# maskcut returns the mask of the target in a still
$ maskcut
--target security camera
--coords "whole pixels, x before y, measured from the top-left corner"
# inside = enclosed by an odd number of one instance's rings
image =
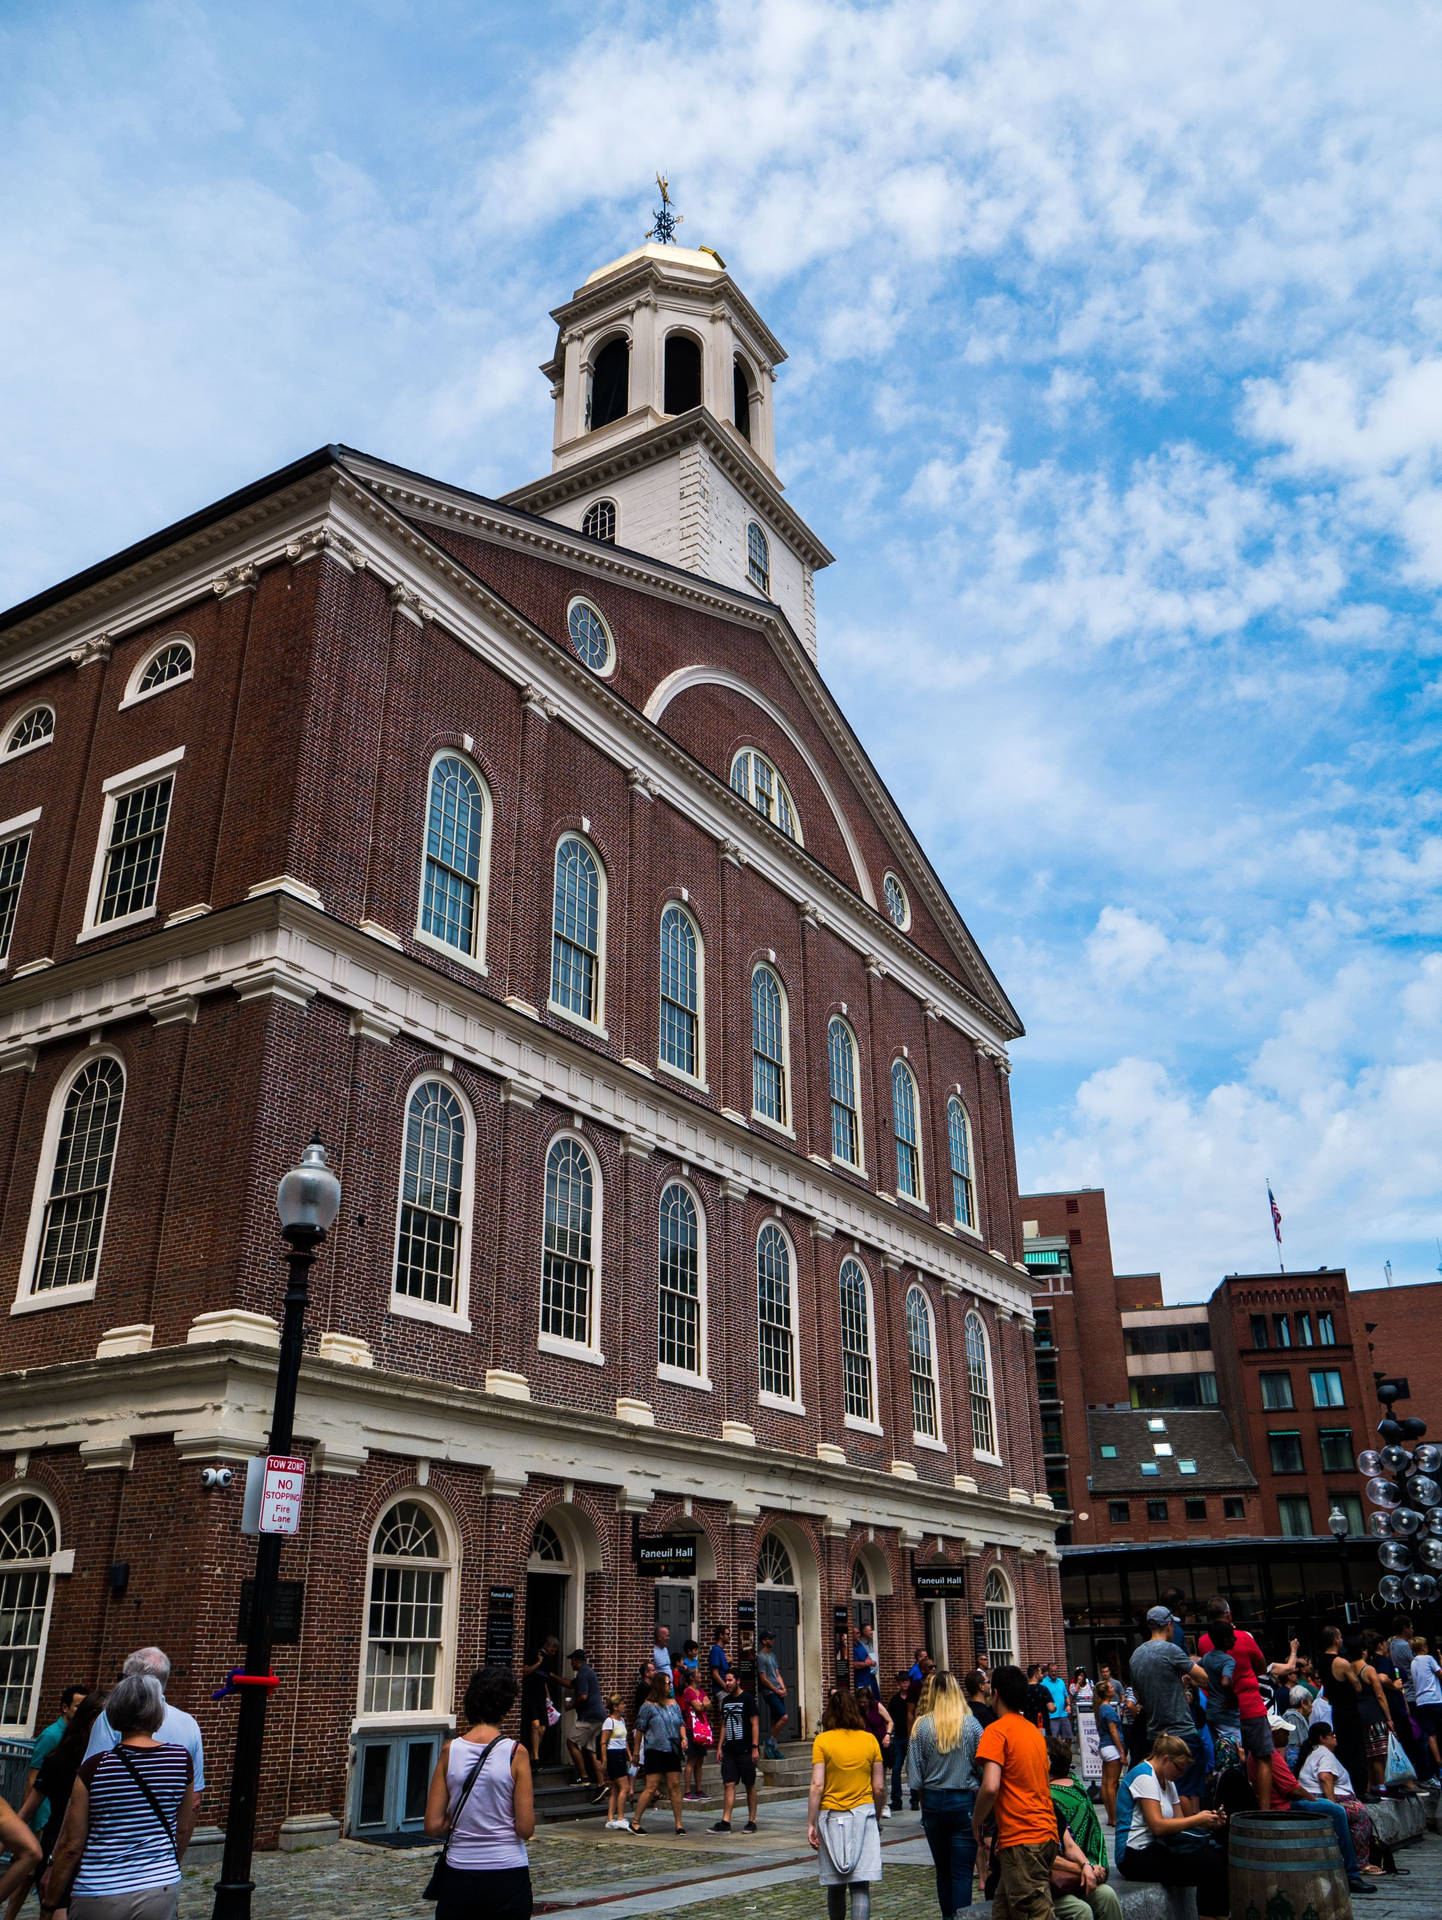
[[[227,1466],[220,1467],[208,1467],[202,1470],[202,1483],[205,1488],[215,1490],[229,1489],[233,1481],[233,1470]]]

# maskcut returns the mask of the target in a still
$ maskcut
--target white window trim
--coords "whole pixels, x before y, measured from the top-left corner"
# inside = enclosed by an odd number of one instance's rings
[[[101,783],[104,804],[81,931],[76,936],[78,942],[98,938],[120,929],[152,919],[158,914],[163,863],[175,807],[175,787],[173,783],[161,849],[161,864],[156,876],[155,899],[152,906],[97,924],[95,918],[99,903],[110,836],[119,799],[129,792],[148,783],[156,776],[170,769],[178,769],[187,749],[183,745],[151,760],[111,776]]]
[[[867,1177],[861,1089],[860,1052],[854,1028],[847,1017],[839,1013],[834,1013],[827,1018],[827,1118],[829,1135],[831,1118],[830,1029],[833,1022],[839,1022],[846,1030],[851,1047],[853,1090],[856,1103],[854,1109],[858,1155],[856,1161],[848,1161],[830,1151],[829,1158],[833,1164],[863,1178]]]
[[[789,996],[779,969],[769,961],[761,960],[754,964],[748,982],[748,1023],[751,1027],[751,1039],[747,1050],[751,1055],[753,1093],[752,1120],[793,1140],[797,1138],[792,1123],[792,1066],[790,1040]],[[778,1120],[759,1111],[754,1105],[754,1063],[755,1051],[754,981],[757,973],[765,969],[777,985],[780,996],[780,1024],[782,1060],[783,1117]]]
[[[945,1441],[939,1438],[935,1438],[913,1431],[912,1437],[913,1443],[918,1448],[942,1454],[948,1453],[949,1449]]]
[[[988,1464],[998,1466],[1004,1466],[1004,1461],[1000,1455],[973,1448],[972,1455],[973,1459]]]
[[[913,1097],[913,1117],[916,1136],[914,1150],[916,1159],[918,1192],[914,1195],[901,1193],[898,1177],[894,1195],[898,1202],[915,1206],[929,1212],[924,1151],[925,1128],[923,1124],[923,1107],[918,1079],[909,1061],[898,1053],[893,1059],[891,1069],[892,1078],[899,1066],[910,1080]],[[897,1146],[895,1101],[893,1084],[892,1113],[893,1131],[893,1155]]]
[[[575,661],[599,679],[609,679],[614,673],[617,665],[618,655],[614,634],[602,609],[587,594],[575,594],[568,599],[565,617],[566,645]],[[605,662],[599,667],[593,667],[581,656],[570,634],[570,615],[578,605],[586,607],[599,621],[606,639],[607,653]]]
[[[874,1420],[866,1420],[851,1414],[844,1414],[844,1425],[846,1429],[878,1436],[883,1436],[884,1432],[882,1425]]]
[[[610,1039],[605,1025],[606,963],[609,890],[606,865],[594,843],[586,833],[568,828],[557,836],[552,855],[546,962],[547,970],[547,1011],[597,1038]],[[596,972],[594,1015],[590,1020],[551,998],[551,986],[554,979],[555,940],[558,936],[555,925],[555,894],[556,858],[562,844],[566,839],[575,839],[586,847],[595,863],[598,883]]]
[[[601,1166],[595,1148],[581,1133],[572,1128],[561,1128],[546,1141],[541,1163],[541,1257],[537,1271],[537,1306],[536,1337],[538,1350],[592,1365],[604,1366],[605,1358],[598,1342],[601,1323],[603,1225],[604,1221],[604,1184]],[[575,1142],[587,1156],[592,1175],[591,1258],[591,1291],[588,1340],[579,1342],[543,1331],[540,1325],[546,1249],[545,1188],[549,1158],[556,1145],[566,1139]]]
[[[0,847],[30,832],[41,819],[43,808],[36,807],[23,814],[18,815],[0,824]],[[0,956],[0,975],[9,970],[10,963],[10,951]],[[17,919],[20,900],[24,887],[24,876],[22,876],[21,887],[16,900]],[[25,868],[28,874],[28,852]]]
[[[944,1438],[945,1426],[943,1414],[940,1355],[937,1316],[924,1287],[918,1282],[913,1282],[903,1299],[903,1323],[907,1303],[912,1292],[919,1294],[928,1322],[931,1358],[930,1373],[938,1432],[934,1437],[916,1432],[913,1425],[913,1441],[915,1445],[930,1451],[946,1453],[950,1450]],[[907,1339],[908,1375],[908,1398],[910,1394],[910,1343]],[[995,1409],[993,1404],[993,1420],[995,1423]]]
[[[954,1183],[957,1176],[952,1164],[950,1132],[950,1111],[953,1103],[959,1108],[963,1122],[963,1134],[969,1158],[973,1207],[979,1221],[981,1210],[979,1200],[980,1180],[975,1135],[969,1108],[959,1092],[954,1091],[947,1097],[946,1126],[946,1161],[948,1181],[948,1196],[951,1201],[951,1224],[956,1231],[969,1235],[982,1242],[983,1236],[979,1225],[971,1225],[956,1217]]]
[[[1000,1429],[995,1370],[990,1341],[990,1333],[985,1318],[976,1307],[970,1307],[964,1311],[962,1329],[962,1351],[963,1369],[967,1398],[967,1433],[971,1434],[971,1389],[969,1357],[966,1348],[966,1328],[968,1320],[974,1312],[981,1329],[986,1362],[988,1397],[991,1409],[992,1434],[999,1439]],[[972,1458],[989,1464],[1002,1466],[1006,1463],[998,1452],[978,1449],[972,1438]]]
[[[478,1130],[474,1110],[464,1090],[452,1076],[441,1070],[428,1070],[416,1074],[407,1087],[401,1106],[400,1145],[395,1222],[391,1251],[389,1311],[398,1315],[443,1326],[453,1331],[469,1333],[472,1329],[469,1313],[471,1243]],[[460,1229],[457,1257],[455,1307],[447,1308],[398,1293],[395,1286],[405,1182],[406,1140],[411,1102],[418,1088],[433,1082],[441,1084],[458,1099],[465,1127],[465,1144],[462,1167]]]
[[[588,501],[582,511],[580,531],[584,537],[598,540],[603,544],[620,546],[621,519],[620,502],[613,494],[602,494]],[[609,542],[604,541],[601,536],[585,532],[584,522],[591,509],[608,503],[611,508],[613,519],[613,533]]]
[[[882,897],[885,916],[899,932],[908,932],[912,924],[912,909],[909,891],[894,868],[887,868],[883,875],[883,884]],[[889,878],[895,880],[900,891],[904,910],[902,919],[899,923],[893,918],[886,903],[885,881]]]
[[[7,738],[29,715],[42,709],[51,712],[53,725],[50,732],[44,736],[13,749],[7,749],[0,756],[0,765],[16,760],[32,752],[53,744],[58,728],[53,706],[47,701],[35,703],[19,712],[4,728],[4,734]]]
[[[455,1716],[445,1705],[453,1699],[456,1652],[458,1647],[460,1551],[459,1535],[448,1509],[418,1486],[395,1490],[383,1502],[368,1536],[362,1596],[361,1630],[354,1729],[455,1727]],[[444,1568],[446,1575],[441,1644],[434,1691],[439,1705],[427,1710],[389,1712],[364,1709],[369,1647],[369,1614],[375,1538],[382,1519],[402,1499],[421,1506],[435,1523],[446,1553],[442,1560],[415,1560],[409,1564],[433,1569]]]
[[[656,1278],[659,1311],[659,1227],[660,1205],[666,1191],[673,1186],[679,1186],[689,1195],[696,1214],[698,1239],[697,1244],[698,1368],[695,1374],[657,1359],[656,1378],[712,1391],[709,1368],[708,1313],[708,1224],[706,1211],[701,1196],[691,1181],[681,1176],[671,1176],[664,1181],[656,1198],[656,1211],[658,1228]]]
[[[489,784],[481,770],[470,756],[458,749],[445,747],[433,755],[427,769],[420,846],[420,866],[416,921],[413,936],[416,942],[486,976],[489,972],[486,958],[489,884],[491,867],[493,801]],[[479,873],[476,881],[475,944],[473,952],[466,952],[424,929],[422,923],[424,910],[431,788],[436,767],[447,758],[460,761],[476,779],[481,789],[483,810]]]
[[[18,1478],[5,1486],[0,1514],[25,1498],[37,1498],[50,1512],[57,1544],[55,1553],[45,1562],[39,1560],[0,1562],[0,1573],[7,1569],[24,1570],[46,1565],[49,1569],[44,1614],[35,1671],[32,1679],[28,1716],[24,1722],[0,1724],[0,1739],[28,1739],[34,1736],[42,1710],[45,1665],[56,1586],[55,1562],[67,1551],[59,1544],[63,1539],[59,1513],[54,1502],[45,1490],[23,1478]],[[68,1557],[73,1560],[73,1547]]]
[[[88,1301],[95,1298],[114,1188],[116,1170],[114,1158],[95,1262],[95,1278],[80,1284],[36,1292],[33,1286],[44,1218],[49,1199],[65,1105],[76,1081],[89,1065],[104,1057],[117,1061],[123,1076],[121,1110],[116,1132],[117,1157],[130,1078],[124,1059],[114,1048],[89,1049],[75,1058],[57,1083],[51,1099],[42,1140],[15,1297],[10,1310],[12,1316]]]
[[[705,1013],[706,1003],[705,943],[697,920],[686,903],[669,897],[663,904],[657,923],[658,981],[657,1024],[657,1067],[686,1084],[707,1092],[706,1027]],[[684,916],[692,931],[696,952],[696,1048],[697,1072],[691,1074],[660,1057],[660,1013],[659,958],[660,928],[666,912],[672,907]]]
[[[789,839],[795,845],[804,849],[804,841],[798,809],[793,792],[781,773],[773,757],[756,747],[743,745],[733,754],[727,778],[728,789],[755,814],[761,818],[785,839]],[[754,804],[754,778],[748,768],[748,790],[743,794],[733,786],[736,763],[744,756],[761,759],[768,767],[779,792],[784,789],[791,817],[793,832],[788,835],[778,819],[774,822]],[[780,717],[765,708],[769,716],[779,721]],[[839,818],[839,808],[834,808]],[[778,797],[778,816],[780,810]]]
[[[839,1306],[841,1276],[848,1264],[854,1264],[862,1274],[866,1302],[870,1399],[874,1416],[880,1409],[877,1369],[877,1324],[873,1283],[867,1264],[857,1254],[847,1254],[843,1258],[837,1277],[837,1298]],[[849,1429],[882,1434],[884,1430],[877,1419],[866,1420],[861,1417],[844,1413],[844,1423]],[[842,1400],[844,1409],[844,1352],[838,1345],[843,1361]]]
[[[797,1400],[785,1398],[766,1390],[758,1390],[758,1405],[797,1416],[804,1416],[806,1412],[804,1404]],[[793,1332],[793,1348],[795,1344]]]
[[[193,679],[196,645],[189,634],[177,631],[168,635],[148,650],[131,673],[124,696],[118,704],[117,711],[122,711],[158,696]],[[151,663],[168,647],[182,644],[190,649],[191,667],[143,693],[138,691],[140,682]]]
[[[781,1236],[788,1252],[790,1281],[790,1322],[791,1368],[793,1384],[799,1389],[800,1382],[799,1299],[798,1266],[796,1250],[792,1236],[780,1220],[768,1216],[758,1229],[753,1244],[751,1261],[753,1313],[757,1321],[758,1404],[793,1413],[805,1413],[805,1408],[799,1398],[779,1395],[760,1387],[760,1327],[758,1294],[760,1277],[758,1259],[761,1234],[770,1226],[775,1227]]]

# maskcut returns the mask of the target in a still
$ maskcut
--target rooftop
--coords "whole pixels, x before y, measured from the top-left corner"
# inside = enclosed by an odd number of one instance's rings
[[[1227,1416],[1219,1409],[1167,1409],[1092,1409],[1087,1416],[1090,1456],[1091,1489],[1094,1496],[1253,1488],[1257,1483],[1251,1470],[1235,1449]]]

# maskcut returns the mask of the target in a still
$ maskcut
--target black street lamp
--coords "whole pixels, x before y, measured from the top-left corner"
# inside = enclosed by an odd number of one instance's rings
[[[1385,1571],[1379,1583],[1378,1596],[1384,1605],[1427,1604],[1437,1598],[1442,1567],[1442,1487],[1437,1476],[1442,1467],[1442,1447],[1423,1441],[1427,1424],[1419,1418],[1396,1419],[1394,1401],[1407,1396],[1406,1382],[1383,1378],[1376,1387],[1385,1412],[1377,1431],[1384,1444],[1380,1450],[1365,1450],[1358,1458],[1358,1469],[1367,1476],[1366,1495],[1376,1510],[1368,1517],[1367,1532],[1379,1542],[1378,1556]]]
[[[240,1687],[239,1716],[221,1875],[216,1884],[212,1920],[249,1920],[254,1885],[250,1877],[259,1789],[272,1637],[272,1617],[279,1571],[281,1534],[260,1533],[245,1663]],[[301,1162],[281,1179],[276,1200],[282,1235],[287,1244],[288,1280],[268,1452],[288,1453],[293,1444],[294,1415],[308,1301],[308,1273],[317,1251],[339,1211],[341,1189],[317,1134],[301,1155]],[[253,1675],[258,1683],[244,1684]]]

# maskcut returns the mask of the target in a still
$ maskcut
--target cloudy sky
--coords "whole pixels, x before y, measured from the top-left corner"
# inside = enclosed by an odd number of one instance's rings
[[[547,308],[646,231],[657,166],[668,169],[688,242],[717,246],[791,351],[778,398],[778,458],[793,501],[841,558],[819,582],[822,664],[1028,1024],[1013,1070],[1022,1188],[1105,1185],[1119,1265],[1163,1271],[1176,1298],[1272,1260],[1265,1176],[1284,1210],[1288,1264],[1346,1263],[1361,1284],[1432,1278],[1442,1229],[1442,821],[1435,767],[1442,738],[1442,133],[1442,14],[1431,4],[934,4],[727,0],[704,6],[380,1],[10,5],[0,15],[0,605],[12,602],[314,446],[333,439],[493,492],[548,466]]]

